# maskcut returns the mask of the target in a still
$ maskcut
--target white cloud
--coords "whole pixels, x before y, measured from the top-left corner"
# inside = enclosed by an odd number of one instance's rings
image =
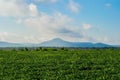
[[[72,38],[77,37],[79,37],[79,39],[82,35],[80,31],[76,32],[78,29],[75,30],[74,26],[71,26],[70,22],[71,24],[73,21],[74,20],[70,18],[66,15],[64,15],[58,12],[54,13],[53,15],[49,15],[44,13],[40,13],[42,14],[36,17],[30,17],[26,19],[24,19],[22,23],[30,28],[36,30],[34,31],[38,32],[39,36],[42,37],[46,37],[48,39],[52,38],[51,39],[55,37],[59,37],[63,36],[70,37],[72,36]]]
[[[20,1],[18,0],[19,1],[15,0],[0,0],[0,15],[5,16],[20,16],[26,14],[26,7],[23,3],[23,5],[19,5],[22,3],[17,3]],[[23,7],[24,7],[24,8],[23,9]]]
[[[7,33],[5,36],[5,33],[1,33],[1,40],[16,41],[14,42],[18,41],[19,42],[26,41],[30,42],[31,41],[36,42],[40,42],[42,40],[46,40],[51,39],[57,37],[67,37],[65,38],[70,37],[75,38],[79,37],[78,38],[82,36],[82,32],[79,30],[80,31],[75,30],[74,26],[71,26],[71,24],[74,24],[74,20],[70,18],[70,17],[59,12],[55,12],[51,15],[47,14],[43,12],[38,12],[37,7],[36,5],[32,3],[31,4],[27,4],[23,1],[25,0],[10,0],[12,1],[6,0],[1,0],[0,3],[0,15],[3,16],[12,16],[17,18],[17,21],[15,21],[19,24],[22,24],[28,27],[29,29],[34,31],[34,33],[32,33],[26,36],[18,35],[17,36],[10,33]],[[38,36],[37,35],[36,39],[34,34],[35,32]],[[57,1],[55,0],[51,0],[52,2]],[[6,6],[7,5],[9,6]]]
[[[104,36],[102,37],[98,37],[96,38],[96,42],[108,43],[108,44],[112,42],[113,41],[112,38],[110,42],[110,38],[106,37],[108,36]]]
[[[30,4],[30,5],[25,3],[25,0],[0,0],[0,16],[9,16],[20,17],[29,16],[33,16],[37,15],[38,11],[36,5],[34,4]]]
[[[75,0],[69,0],[69,2],[68,6],[71,11],[76,13],[80,11],[80,4],[79,4],[75,2],[73,1]]]
[[[92,25],[90,24],[83,24],[83,28],[86,30],[88,30],[92,28]]]
[[[0,41],[3,41],[17,43],[34,43],[43,41],[43,39],[41,38],[36,37],[38,36],[33,35],[29,34],[31,35],[23,35],[10,32],[0,32]]]
[[[29,4],[30,15],[33,16],[39,15],[38,14],[37,6],[35,4],[31,3],[32,4]]]
[[[34,0],[37,2],[48,2],[55,3],[59,0]]]
[[[18,40],[18,37],[17,39],[18,35],[16,34],[15,34],[8,32],[0,32],[0,41],[5,41],[14,42],[14,40]],[[13,38],[14,38],[14,39],[13,40]]]
[[[109,42],[109,41],[108,37],[104,37],[103,40],[105,42]]]
[[[53,14],[47,14],[43,12],[38,11],[37,7],[36,5],[32,3],[31,4],[27,4],[26,5],[25,0],[10,0],[12,1],[6,0],[0,0],[0,16],[12,16],[16,18],[17,18],[16,22],[22,25],[27,27],[28,29],[29,30],[34,31],[28,35],[24,34],[25,35],[13,33],[7,32],[1,32],[0,35],[0,40],[12,42],[41,42],[47,40],[49,40],[53,38],[60,37],[58,38],[63,38],[70,41],[75,40],[80,40],[78,41],[86,40],[86,41],[90,39],[89,37],[85,36],[83,32],[79,28],[71,25],[74,25],[74,20],[68,16],[59,12],[53,12]],[[72,11],[77,12],[79,11],[79,5],[71,0],[70,6]],[[57,1],[55,0],[49,0],[52,1]],[[43,0],[46,1],[48,0]],[[88,28],[88,25],[87,26]]]

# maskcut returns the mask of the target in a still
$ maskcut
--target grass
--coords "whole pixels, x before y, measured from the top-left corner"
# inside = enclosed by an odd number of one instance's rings
[[[46,49],[40,49],[34,50],[36,49],[30,50],[0,50],[0,80],[120,80],[120,50],[118,49],[56,49],[48,48]]]

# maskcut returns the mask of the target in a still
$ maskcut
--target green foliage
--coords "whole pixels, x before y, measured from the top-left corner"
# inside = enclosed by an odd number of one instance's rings
[[[37,50],[35,51],[40,51],[44,48],[40,47],[35,49]]]
[[[48,51],[48,49],[46,48],[41,49],[44,51]]]
[[[62,46],[61,50],[68,51],[68,49],[63,47]]]
[[[27,47],[23,49],[26,51],[30,51],[29,50]]]
[[[53,48],[52,51],[57,51],[57,49],[55,48]]]
[[[120,50],[118,49],[67,49],[67,52],[64,47],[64,49],[44,48],[37,49],[39,50],[34,49],[30,51],[29,52],[29,48],[23,48],[23,50],[0,50],[0,80],[120,80]]]

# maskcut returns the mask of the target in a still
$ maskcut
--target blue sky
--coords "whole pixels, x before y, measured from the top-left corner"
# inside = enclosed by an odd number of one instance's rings
[[[49,40],[55,38],[60,38],[69,41],[79,42],[77,41],[84,42],[101,42],[111,44],[120,44],[120,35],[119,37],[120,31],[120,0],[0,0],[0,41],[14,42],[25,43],[38,43]]]

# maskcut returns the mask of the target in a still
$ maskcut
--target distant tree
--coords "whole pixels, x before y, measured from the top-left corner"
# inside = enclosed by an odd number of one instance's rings
[[[18,50],[23,51],[24,51],[24,48],[21,48]]]
[[[62,46],[61,50],[68,51],[68,49],[63,47]]]
[[[40,49],[38,48],[34,49],[37,51],[40,51]]]
[[[25,51],[29,51],[29,50],[26,46],[24,49]]]
[[[48,51],[48,49],[46,48],[41,49],[44,51]]]
[[[12,51],[16,51],[15,47],[14,49],[13,47]]]
[[[53,48],[52,51],[57,51],[57,49],[55,48]]]
[[[61,50],[64,50],[66,48],[62,47]]]

